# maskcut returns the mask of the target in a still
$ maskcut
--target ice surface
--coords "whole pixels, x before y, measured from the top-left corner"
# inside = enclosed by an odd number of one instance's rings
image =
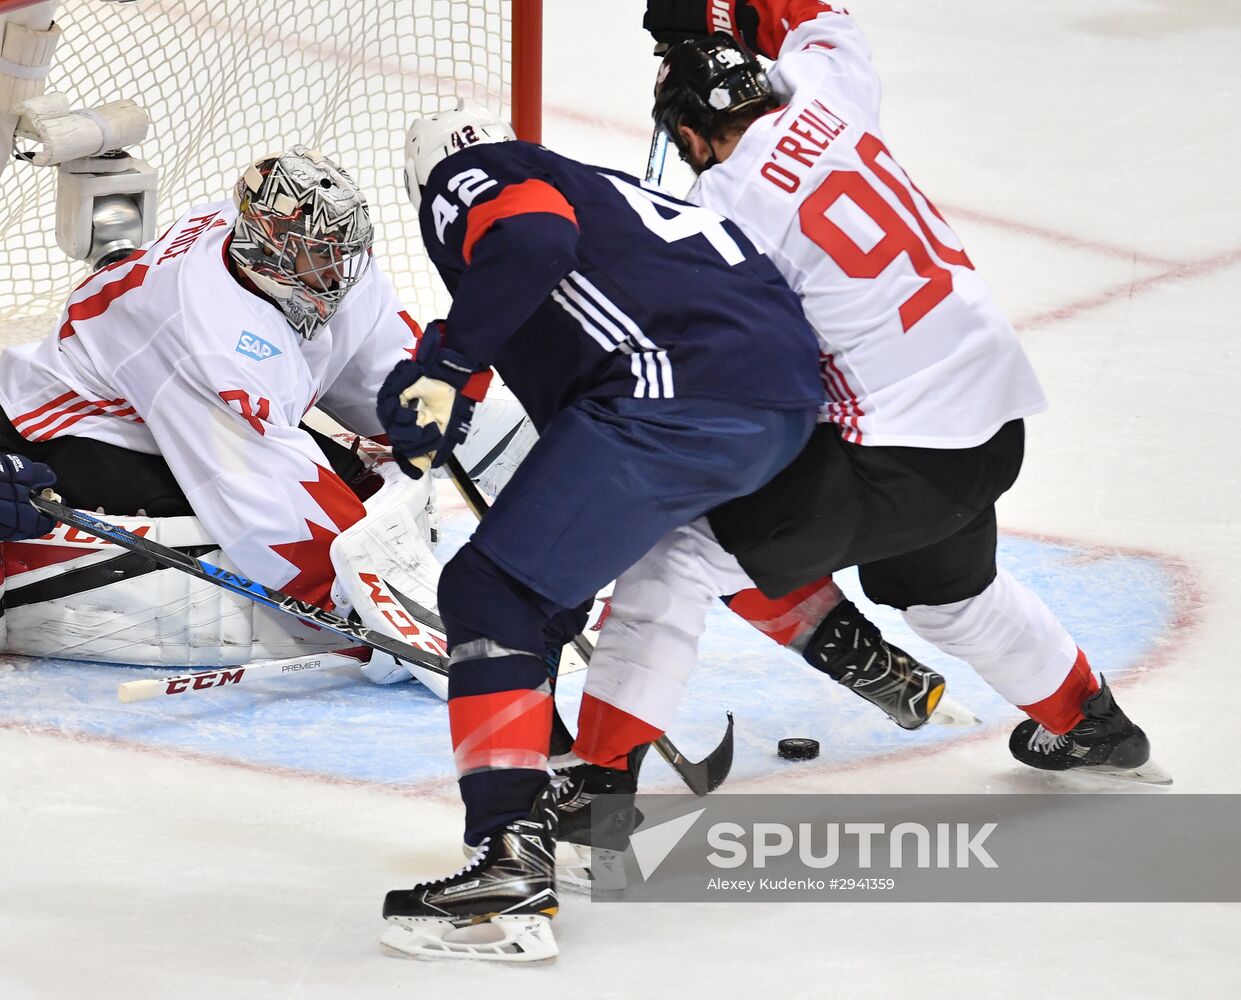
[[[562,955],[556,966],[531,970],[399,962],[378,953],[382,892],[459,865],[460,810],[450,776],[444,708],[412,687],[376,690],[335,674],[165,703],[118,704],[114,684],[150,672],[12,660],[0,667],[0,997],[503,997],[864,997],[1241,996],[1236,905],[893,905],[596,907],[570,896],[555,924]],[[1234,167],[1241,153],[1241,10],[1220,0],[1052,0],[1036,5],[854,0],[884,78],[888,145],[953,224],[1016,324],[1052,398],[1053,410],[1030,421],[1027,467],[1000,507],[1004,564],[1039,591],[1106,673],[1178,782],[1169,793],[1241,791],[1232,703],[1236,622],[1241,619],[1238,319],[1233,299],[1241,263],[1241,206]],[[945,670],[952,693],[985,720],[975,732],[904,734],[722,613],[715,617],[685,715],[672,734],[695,756],[718,738],[726,707],[738,713],[737,790],[1029,792],[1063,788],[1056,777],[1020,770],[1004,748],[1013,713],[966,670],[936,657],[889,614],[877,618],[890,635]],[[547,144],[576,157],[642,171],[654,61],[639,26],[641,4],[547,0]],[[774,740],[788,734],[820,738],[825,752],[810,766],[776,761]],[[668,769],[650,764],[653,786],[674,788]],[[448,514],[458,540],[469,524],[459,507]],[[581,682],[578,674],[565,679],[565,714]]]

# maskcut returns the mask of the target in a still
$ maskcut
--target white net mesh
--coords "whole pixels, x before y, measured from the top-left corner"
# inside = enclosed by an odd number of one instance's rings
[[[145,143],[131,152],[160,169],[158,234],[191,204],[228,196],[239,173],[253,159],[301,143],[321,149],[353,175],[368,198],[376,228],[376,253],[411,311],[425,321],[446,308],[442,290],[423,254],[415,214],[401,187],[404,132],[412,115],[440,110],[456,94],[508,115],[511,111],[511,0],[265,0],[261,3],[224,3],[219,0],[145,0],[124,4],[85,0],[66,0],[56,19],[65,32],[53,60],[48,89],[65,93],[76,108],[129,97],[147,109],[154,125]],[[43,335],[86,265],[67,259],[55,244],[55,169],[12,163],[0,178],[0,335],[6,343]]]

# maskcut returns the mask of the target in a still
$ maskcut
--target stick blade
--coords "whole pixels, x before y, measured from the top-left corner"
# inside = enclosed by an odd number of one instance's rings
[[[652,744],[657,751],[678,773],[695,796],[703,797],[721,786],[730,773],[734,754],[734,721],[732,713],[727,712],[728,722],[726,732],[720,743],[702,760],[696,762],[688,759],[674,746],[665,734]]]
[[[117,691],[119,701],[126,704],[153,699],[164,693],[164,682],[150,679],[125,682],[119,685]]]
[[[734,714],[728,711],[726,732],[720,744],[704,761],[707,766],[707,793],[712,792],[719,788],[729,775],[733,763],[734,753]]]

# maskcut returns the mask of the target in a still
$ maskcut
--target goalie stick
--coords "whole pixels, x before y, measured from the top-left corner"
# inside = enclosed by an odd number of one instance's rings
[[[664,733],[652,745],[695,795],[703,796],[719,787],[727,777],[731,769],[734,751],[734,717],[729,711],[725,735],[715,749],[700,761],[694,761],[684,756]],[[446,467],[450,477],[469,509],[480,520],[490,505],[454,454],[447,458]],[[552,756],[563,756],[571,751],[573,739],[557,710],[553,716]],[[578,635],[571,642],[573,649],[582,660],[589,663],[593,648],[583,635]],[[554,690],[555,674],[554,666],[549,672]]]
[[[201,692],[227,686],[236,686],[255,680],[289,676],[293,674],[344,667],[357,667],[363,650],[323,652],[287,658],[257,661],[251,663],[190,672],[156,679],[142,679],[125,682],[118,686],[118,698],[123,703],[130,703],[162,697]]]

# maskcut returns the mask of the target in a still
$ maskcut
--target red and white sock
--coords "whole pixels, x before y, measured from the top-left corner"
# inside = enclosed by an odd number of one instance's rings
[[[802,649],[824,617],[843,599],[843,594],[829,575],[777,599],[767,598],[758,588],[750,588],[739,592],[724,600],[730,609],[781,646]]]

